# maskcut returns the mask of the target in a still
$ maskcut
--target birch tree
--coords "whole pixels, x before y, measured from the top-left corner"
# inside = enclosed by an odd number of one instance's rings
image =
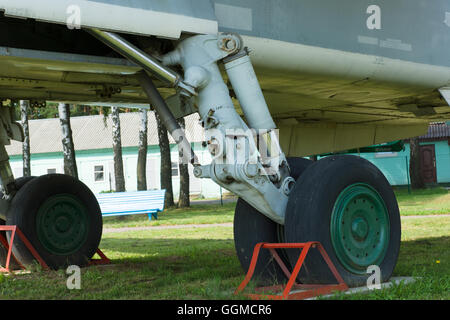
[[[58,107],[59,117],[62,130],[63,157],[64,159],[64,172],[66,175],[70,175],[77,179],[78,179],[78,174],[77,167],[76,163],[75,150],[72,133],[70,122],[70,104],[60,103],[59,102]]]
[[[120,111],[118,107],[112,107],[111,110],[112,127],[113,143],[114,163],[115,185],[115,192],[125,192],[125,182],[123,165],[122,150],[121,138],[120,119]]]
[[[166,189],[165,203],[165,207],[171,207],[175,206],[173,194],[172,177],[172,165],[171,160],[170,147],[167,130],[159,117],[155,111],[156,122],[157,120],[158,133],[160,150],[161,158],[161,169],[160,173],[161,189]]]
[[[184,163],[183,158],[179,156],[179,161],[180,183],[180,189],[179,196],[178,207],[182,208],[191,206],[190,205],[190,183],[189,176],[188,163]],[[178,121],[183,131],[185,128],[185,120],[186,119],[182,118]]]
[[[23,176],[26,177],[31,176],[31,163],[30,146],[29,123],[28,124],[29,100],[20,100],[21,123],[24,133],[24,140],[22,145],[23,159]]]
[[[148,133],[148,115],[146,109],[142,109],[139,111],[140,117],[139,140],[138,158],[137,167],[137,190],[147,190],[146,164],[147,162],[148,141],[147,137]]]

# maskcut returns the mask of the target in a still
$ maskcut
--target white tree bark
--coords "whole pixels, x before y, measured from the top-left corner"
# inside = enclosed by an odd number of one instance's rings
[[[148,115],[146,109],[141,109],[139,113],[140,113],[140,117],[139,140],[138,160],[137,165],[137,190],[147,190],[146,164],[147,160],[148,143],[147,139],[148,131]]]
[[[123,164],[122,154],[121,137],[120,118],[119,107],[112,107],[111,110],[112,125],[113,141],[114,163],[115,185],[115,192],[125,192],[125,182]]]
[[[183,156],[179,155],[179,161],[180,183],[180,189],[179,196],[178,207],[182,208],[191,206],[190,205],[190,181],[188,164],[184,161]],[[178,122],[183,130],[185,130],[185,120],[186,119],[182,118],[178,120]]]
[[[62,130],[63,158],[64,156],[64,172],[66,175],[70,175],[78,179],[77,165],[76,164],[75,150],[70,123],[70,104],[59,103],[58,107],[60,122]]]

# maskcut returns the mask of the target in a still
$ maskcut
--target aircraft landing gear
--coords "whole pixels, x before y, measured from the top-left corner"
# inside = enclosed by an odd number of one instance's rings
[[[287,161],[276,133],[276,124],[273,120],[249,57],[249,52],[244,46],[241,37],[235,34],[199,35],[187,38],[178,43],[175,50],[164,55],[161,65],[116,35],[95,30],[93,34],[122,55],[141,65],[146,71],[166,80],[171,85],[180,88],[182,95],[193,96],[206,133],[205,141],[212,157],[210,165],[195,165],[194,173],[197,178],[209,178],[241,198],[236,208],[234,230],[236,250],[242,266],[247,270],[254,245],[259,242],[301,242],[320,241],[349,286],[360,285],[367,279],[367,266],[379,265],[383,281],[392,274],[398,256],[400,237],[400,221],[398,208],[395,197],[389,184],[381,172],[369,162],[360,158],[335,156],[326,158],[308,166],[302,174],[293,161]],[[300,281],[311,283],[325,283],[331,281],[322,267],[326,265],[312,252],[299,275]],[[257,268],[256,273],[265,281],[279,281],[280,273],[268,254]],[[161,100],[161,106],[155,109],[167,123],[173,122],[174,116]],[[178,66],[184,70],[184,78],[177,77],[167,70],[168,66]],[[230,83],[246,121],[236,112],[235,103],[230,96]],[[295,264],[298,257],[286,251],[285,259]],[[224,81],[219,63],[223,64],[228,80]],[[150,98],[152,89],[141,80]]]
[[[285,235],[287,242],[298,242],[317,241],[321,242],[339,272],[349,287],[365,285],[368,277],[367,268],[372,265],[380,266],[382,282],[388,280],[395,267],[399,251],[401,231],[399,211],[396,199],[391,187],[382,173],[367,160],[353,156],[331,156],[320,160],[308,167],[297,182],[290,195],[286,212]],[[304,283],[330,283],[334,279],[318,253],[310,252],[299,275],[299,280]],[[287,253],[291,262],[295,262],[299,254],[291,251]]]
[[[11,202],[6,221],[7,225],[17,225],[22,231],[49,267],[55,269],[72,265],[85,266],[96,251],[99,245],[102,233],[102,220],[100,208],[96,199],[88,187],[81,182],[67,175],[55,174],[50,174],[34,178],[17,191]],[[19,237],[13,242],[13,253],[22,265],[28,265],[35,260]]]

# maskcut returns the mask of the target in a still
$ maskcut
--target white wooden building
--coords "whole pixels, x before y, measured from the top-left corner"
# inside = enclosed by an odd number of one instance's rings
[[[114,175],[112,141],[112,123],[110,117],[106,118],[101,115],[90,116],[72,117],[71,124],[75,148],[79,179],[85,183],[95,193],[114,190]],[[63,173],[62,135],[59,118],[51,119],[29,120],[31,155],[31,174],[37,176],[49,173]],[[120,114],[124,170],[127,191],[137,191],[137,165],[139,128],[140,120],[138,112]],[[153,112],[149,112],[148,133],[147,184],[148,189],[160,189],[160,154],[156,120]],[[195,151],[201,163],[208,163],[210,156],[208,151],[201,146],[204,136],[203,129],[200,125],[198,115],[194,114],[186,118],[186,133],[189,140],[194,146]],[[190,164],[190,189],[192,195],[198,195],[205,198],[213,198],[220,197],[220,187],[209,179],[196,179],[192,172],[193,168]],[[22,149],[22,143],[12,141],[11,145],[7,147],[12,169],[16,178],[23,176]],[[169,137],[172,148],[172,176],[174,196],[178,198],[179,188],[179,177],[177,148],[173,140]]]

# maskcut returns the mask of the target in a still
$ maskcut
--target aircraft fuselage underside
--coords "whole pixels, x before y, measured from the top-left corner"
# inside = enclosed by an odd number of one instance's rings
[[[81,24],[135,35],[125,36],[146,52],[161,56],[176,47],[178,37],[185,38],[190,33],[234,32],[242,36],[245,45],[251,50],[250,55],[271,114],[280,131],[280,142],[287,156],[303,156],[366,146],[422,134],[430,122],[450,119],[450,107],[438,90],[449,86],[450,76],[449,42],[450,9],[444,0],[425,5],[420,1],[378,1],[376,5],[368,1],[286,1],[255,0],[183,1],[182,5],[174,0],[164,4],[145,1],[71,1],[80,6],[81,12],[99,12],[98,16],[83,14]],[[79,101],[95,103],[120,103],[135,107],[148,106],[147,99],[134,75],[140,68],[122,58],[81,30],[70,30],[64,24],[70,16],[66,11],[68,3],[59,0],[50,8],[44,4],[54,2],[46,0],[37,5],[34,1],[5,1],[0,1],[0,9],[5,9],[5,16],[0,18],[0,96],[4,99],[27,99],[41,101]],[[162,83],[156,82],[164,97],[170,96],[175,92]],[[109,19],[103,19],[100,10],[107,10],[110,14]],[[233,96],[233,102],[241,113],[238,101]],[[11,17],[31,18],[37,20],[20,20]],[[411,24],[401,24],[398,16]],[[19,10],[26,5],[27,11]]]

